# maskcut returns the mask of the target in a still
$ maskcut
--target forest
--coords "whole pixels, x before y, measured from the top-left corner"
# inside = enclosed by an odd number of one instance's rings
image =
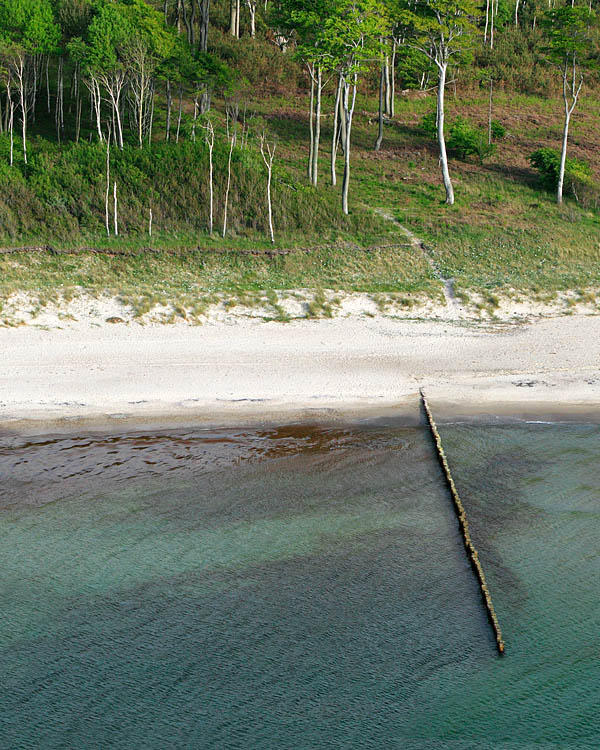
[[[172,249],[180,253],[198,249],[281,252],[316,250],[318,260],[304,261],[322,284],[372,284],[397,289],[424,287],[398,225],[426,240],[446,274],[463,279],[465,286],[588,287],[598,276],[600,181],[598,106],[598,19],[593,2],[540,0],[294,0],[29,0],[0,0],[0,242],[7,250],[27,246]],[[366,248],[382,253],[378,269],[350,260]],[[302,273],[295,279],[288,258],[286,271],[267,283],[303,283]]]

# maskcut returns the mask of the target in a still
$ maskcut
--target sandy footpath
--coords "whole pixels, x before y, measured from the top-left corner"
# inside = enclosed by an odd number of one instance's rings
[[[303,320],[281,323],[239,318],[197,326],[177,325],[109,325],[93,327],[81,322],[47,330],[30,326],[0,329],[0,426],[4,429],[65,429],[98,417],[116,429],[129,421],[228,423],[293,419],[334,419],[414,410],[419,387],[425,387],[434,407],[467,413],[474,409],[495,414],[503,405],[515,413],[544,409],[558,412],[565,407],[586,413],[600,410],[600,316],[567,316],[516,324],[475,323],[471,321],[417,321],[359,316],[321,320]]]

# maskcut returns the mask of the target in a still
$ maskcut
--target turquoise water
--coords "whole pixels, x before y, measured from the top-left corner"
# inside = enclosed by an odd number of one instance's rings
[[[507,643],[507,656],[499,658],[427,432],[393,423],[332,429],[303,426],[257,431],[185,431],[103,437],[0,438],[0,592],[1,748],[477,748],[600,748],[600,655],[599,552],[600,524],[599,427],[585,424],[444,424],[440,430],[470,521]]]

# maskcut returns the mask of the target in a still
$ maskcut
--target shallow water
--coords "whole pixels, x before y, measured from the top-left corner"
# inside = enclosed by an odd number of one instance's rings
[[[332,429],[301,426],[260,431],[212,431],[0,440],[0,545],[1,587],[0,672],[3,681],[0,733],[1,748],[594,748],[600,746],[599,582],[600,494],[598,425],[442,425],[440,429],[483,563],[507,644],[507,656],[499,658],[428,436],[423,429],[392,424]]]

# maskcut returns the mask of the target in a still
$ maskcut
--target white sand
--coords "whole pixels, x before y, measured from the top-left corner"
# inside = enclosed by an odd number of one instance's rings
[[[413,411],[419,386],[425,387],[435,409],[445,405],[458,412],[481,411],[495,413],[503,406],[515,412],[568,408],[600,413],[600,316],[572,315],[516,324],[449,320],[412,321],[375,315],[279,323],[238,316],[225,317],[199,326],[179,325],[100,324],[92,315],[45,328],[32,325],[0,328],[0,427],[35,432],[73,428],[90,420],[102,419],[114,428],[130,420],[160,423],[237,423],[305,418],[331,419],[377,413],[392,414],[410,404]]]

